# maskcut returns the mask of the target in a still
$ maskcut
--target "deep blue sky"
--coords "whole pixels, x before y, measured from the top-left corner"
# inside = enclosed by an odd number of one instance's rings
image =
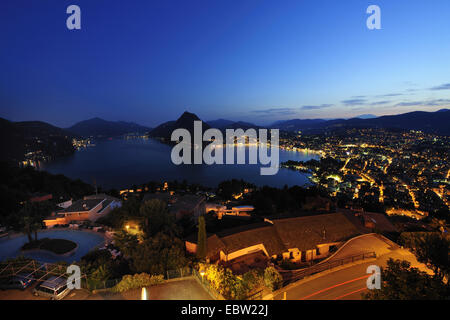
[[[450,0],[371,0],[324,1],[320,0],[267,1],[261,0],[170,0],[150,1],[76,0],[1,0],[0,5],[0,116],[12,120],[43,120],[62,127],[69,126],[78,121],[97,116],[110,120],[132,121],[151,126],[176,118],[185,110],[193,111],[205,120],[224,118],[265,123],[280,119],[349,117],[369,113],[378,115],[399,113],[415,110],[436,110],[450,106]],[[80,5],[82,15],[82,30],[72,32],[66,28],[66,7],[71,4]],[[381,6],[382,30],[369,31],[366,27],[366,9],[371,3]]]

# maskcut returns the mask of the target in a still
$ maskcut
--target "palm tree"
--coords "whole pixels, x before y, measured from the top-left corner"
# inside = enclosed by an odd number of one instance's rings
[[[32,227],[31,229],[32,221],[32,217],[30,216],[21,216],[21,226],[22,231],[26,234],[28,238],[28,242],[30,242],[31,243],[33,241],[32,236]]]
[[[34,232],[34,240],[37,241],[37,232],[41,229],[42,223],[42,219],[40,215],[35,214],[36,209],[29,203],[25,203],[24,207],[20,210],[19,215],[21,230],[27,235],[29,243],[33,241],[32,235]]]
[[[37,236],[37,232],[41,229],[42,225],[41,221],[38,221],[36,218],[35,221],[31,224],[31,228],[34,233],[34,235],[35,239],[33,240],[37,241],[38,240]]]

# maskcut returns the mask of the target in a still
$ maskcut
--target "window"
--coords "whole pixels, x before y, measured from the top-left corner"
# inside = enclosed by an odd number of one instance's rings
[[[63,286],[56,291],[56,294],[59,294],[64,291],[67,287],[65,284],[64,286]]]

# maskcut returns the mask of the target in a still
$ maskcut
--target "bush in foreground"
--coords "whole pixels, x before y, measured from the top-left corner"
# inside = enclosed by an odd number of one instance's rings
[[[264,280],[266,287],[270,288],[273,292],[274,291],[278,289],[281,288],[282,282],[282,277],[278,271],[273,267],[267,267],[264,272]]]
[[[132,275],[125,275],[119,283],[110,290],[116,292],[122,292],[134,289],[160,284],[164,282],[164,275],[151,275],[144,273]]]

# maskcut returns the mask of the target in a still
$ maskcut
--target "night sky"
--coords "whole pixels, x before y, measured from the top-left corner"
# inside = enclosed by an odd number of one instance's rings
[[[401,113],[416,110],[433,111],[450,106],[450,0],[378,0],[370,1],[356,0],[334,1],[309,0],[277,1],[249,0],[171,0],[149,1],[77,0],[1,0],[0,5],[0,116],[13,121],[40,120],[65,128],[79,121],[98,116],[105,119],[131,121],[150,126],[176,118],[186,109],[206,120],[221,118],[265,124],[280,119],[350,117],[368,113],[377,115]],[[81,7],[81,30],[67,30],[66,25],[66,9],[71,3]],[[381,7],[381,30],[368,30],[366,26],[366,9],[371,3]]]

